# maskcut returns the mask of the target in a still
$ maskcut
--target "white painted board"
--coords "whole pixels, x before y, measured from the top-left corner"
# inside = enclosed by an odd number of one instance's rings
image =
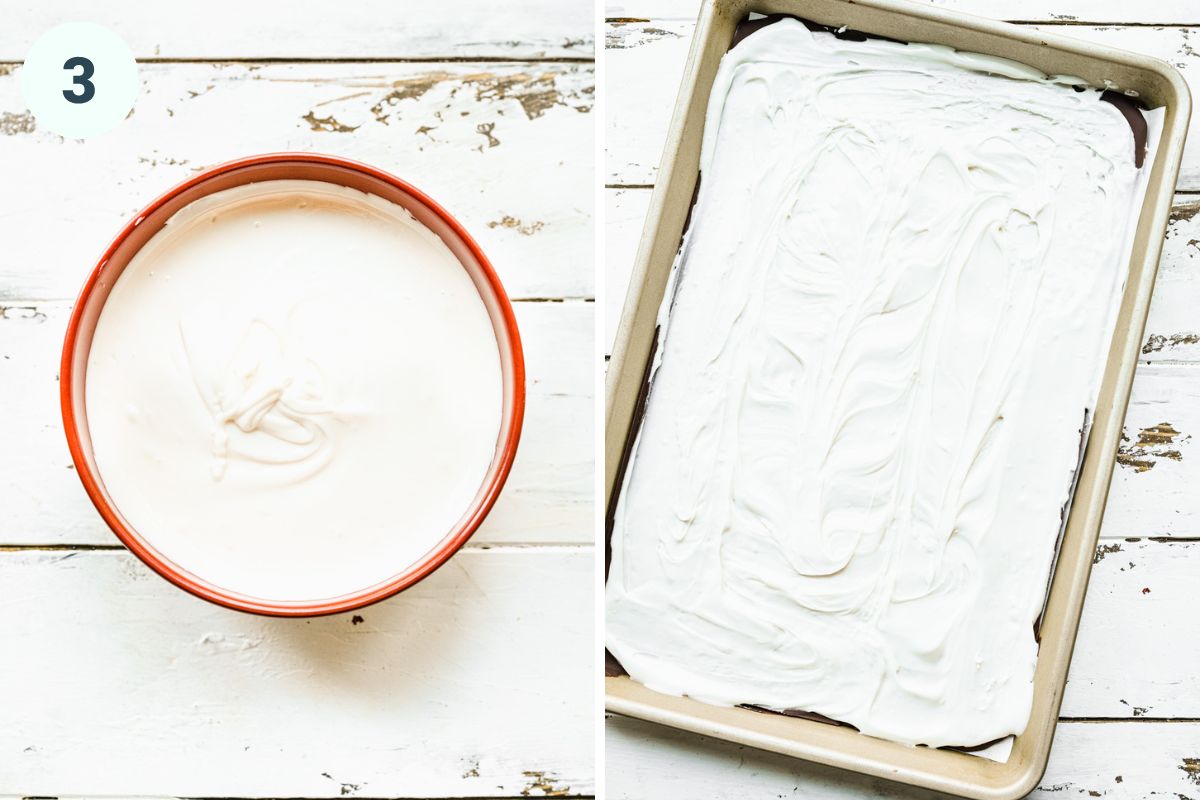
[[[188,596],[158,578],[127,552],[0,551],[0,793],[29,796],[334,797],[489,797],[593,792],[592,548],[464,550],[426,580],[397,597],[355,613],[311,620],[275,620],[228,611]]]
[[[87,142],[68,141],[40,129],[23,110],[17,68],[0,78],[0,216],[0,301],[73,299],[107,243],[140,208],[174,184],[213,164],[258,153],[289,150],[324,152],[368,162],[413,183],[443,205],[466,226],[495,265],[512,298],[593,297],[594,70],[590,64],[321,64],[156,64],[143,67],[144,86],[131,117],[107,135]]]
[[[148,3],[135,0],[106,0],[102,4],[83,0],[6,4],[0,35],[0,60],[21,61],[36,35],[63,21],[90,20],[110,27],[126,40],[137,58],[209,59],[320,58],[428,58],[432,57],[591,58],[593,23],[591,3],[574,0],[512,0],[499,9],[489,0],[458,0],[451,4],[432,4],[418,0],[357,0],[333,5],[322,0],[179,0],[167,3]]]

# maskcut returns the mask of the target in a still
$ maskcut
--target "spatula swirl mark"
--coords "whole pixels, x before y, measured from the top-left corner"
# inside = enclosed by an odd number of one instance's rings
[[[328,430],[328,419],[333,411],[323,374],[314,362],[290,352],[282,338],[269,324],[257,319],[250,324],[231,355],[221,364],[207,369],[190,345],[182,323],[179,328],[181,342],[196,389],[211,419],[211,476],[216,482],[225,479],[231,460],[239,459],[277,469],[270,474],[287,482],[299,482],[321,471],[333,457],[334,445]]]

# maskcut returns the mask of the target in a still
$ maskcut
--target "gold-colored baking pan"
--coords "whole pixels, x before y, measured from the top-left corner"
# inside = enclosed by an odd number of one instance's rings
[[[1124,90],[1134,90],[1149,107],[1165,107],[1164,122],[1135,236],[1126,285],[1090,433],[1043,614],[1032,714],[1005,764],[948,749],[911,747],[867,736],[845,727],[740,708],[724,708],[654,692],[624,676],[606,678],[606,706],[609,711],[841,768],[982,800],[1018,798],[1035,788],[1047,764],[1149,306],[1190,115],[1190,94],[1178,71],[1160,60],[1035,30],[896,0],[706,0],[700,13],[607,374],[605,449],[606,503],[610,504],[655,342],[656,318],[695,192],[708,97],[721,58],[729,47],[736,27],[750,12],[791,14],[826,26],[847,28],[903,41],[935,43],[1016,60],[1051,74],[1076,75],[1099,87],[1110,81]]]

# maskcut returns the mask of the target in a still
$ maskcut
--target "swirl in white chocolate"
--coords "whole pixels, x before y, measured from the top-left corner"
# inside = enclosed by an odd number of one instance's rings
[[[971,746],[1020,732],[1028,721],[1037,648],[1034,634],[1090,408],[1094,409],[1126,274],[1133,227],[1145,192],[1128,123],[1095,89],[1082,90],[1012,62],[927,45],[844,41],[785,19],[754,34],[725,55],[711,93],[701,161],[701,188],[661,315],[659,353],[643,418],[615,512],[607,605],[607,645],[633,678],[657,690],[724,705],[745,703],[820,713],[877,736],[911,744]]]
[[[251,322],[227,362],[219,368],[204,369],[193,357],[183,325],[179,325],[182,348],[198,394],[211,417],[212,478],[222,480],[228,468],[231,446],[236,456],[261,465],[276,465],[270,474],[289,481],[311,476],[324,467],[333,455],[333,444],[325,425],[334,412],[320,367],[311,360],[289,350],[290,337],[283,337],[269,324],[257,318]],[[262,433],[258,436],[240,437],[231,445],[229,425],[244,434]],[[294,474],[281,469],[294,466]]]

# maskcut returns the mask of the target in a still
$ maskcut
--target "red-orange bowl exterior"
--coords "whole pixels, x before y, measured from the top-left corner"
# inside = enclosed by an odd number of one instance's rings
[[[390,597],[427,577],[458,551],[483,522],[499,496],[515,458],[524,418],[525,384],[523,352],[515,317],[505,290],[486,256],[461,224],[438,203],[412,185],[375,167],[343,158],[323,154],[282,152],[253,156],[221,164],[187,179],[151,202],[122,228],[91,271],[75,303],[65,336],[60,371],[60,399],[65,434],[78,476],[97,511],[123,544],[163,578],[198,597],[228,608],[267,616],[308,617],[351,611]],[[128,524],[108,496],[95,465],[87,425],[84,392],[88,349],[104,300],[129,260],[175,211],[201,197],[236,185],[290,177],[320,180],[358,188],[400,203],[437,233],[463,263],[486,306],[497,337],[504,385],[504,415],[492,464],[472,504],[449,533],[421,559],[385,581],[347,595],[309,601],[281,601],[258,598],[223,589],[169,561]]]

